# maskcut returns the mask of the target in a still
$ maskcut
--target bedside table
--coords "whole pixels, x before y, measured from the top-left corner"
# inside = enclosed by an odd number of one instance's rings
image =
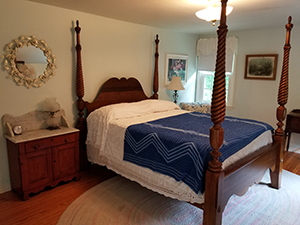
[[[68,126],[60,126],[60,129],[50,130],[43,128],[43,126],[38,129],[29,130],[27,125],[28,121],[23,119],[28,117],[32,120],[33,119],[32,115],[36,115],[37,111],[24,115],[20,121],[15,117],[5,115],[3,118],[4,123],[6,124],[7,128],[14,126],[16,124],[10,124],[9,120],[21,125],[25,131],[20,135],[12,135],[11,131],[6,135],[10,175],[12,189],[20,195],[23,200],[27,200],[30,193],[36,193],[43,190],[47,186],[53,187],[62,181],[68,181],[73,179],[77,180],[80,178],[79,173],[79,130]],[[31,128],[36,128],[35,125],[38,125],[40,121],[35,121],[30,123]],[[68,125],[65,120],[63,124]],[[35,117],[39,119],[43,117]],[[11,120],[12,117],[16,120]],[[42,111],[37,114],[43,113]]]
[[[293,109],[287,116],[285,132],[288,138],[287,142],[286,151],[288,151],[290,142],[291,134],[291,132],[300,133],[300,109]]]

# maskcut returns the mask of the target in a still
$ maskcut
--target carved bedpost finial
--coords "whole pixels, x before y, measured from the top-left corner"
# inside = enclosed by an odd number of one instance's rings
[[[286,39],[286,44],[289,45],[290,43],[290,34],[292,27],[293,29],[293,24],[291,23],[292,17],[290,16],[289,15],[288,22],[285,27],[286,27],[287,32]]]
[[[226,14],[227,0],[222,0],[222,7],[220,23],[217,33],[218,33],[218,46],[216,63],[216,67],[212,98],[211,107],[211,119],[214,124],[210,131],[210,142],[213,149],[211,152],[213,159],[209,163],[209,170],[213,172],[218,172],[222,170],[222,163],[218,160],[221,155],[219,150],[223,143],[224,135],[224,130],[221,125],[225,118],[226,103],[225,72],[225,55],[224,53],[226,49],[226,36],[228,31],[226,23]]]
[[[77,34],[77,45],[81,46],[80,45],[80,36],[79,36],[81,29],[79,26],[79,22],[77,19],[76,24],[75,30]]]
[[[158,61],[159,55],[158,50],[159,38],[158,40],[158,35],[157,33],[155,41],[156,45],[155,58],[155,66],[154,70],[153,87],[153,92],[154,92],[152,96],[152,98],[157,99],[158,99],[158,88],[159,84],[158,79]]]

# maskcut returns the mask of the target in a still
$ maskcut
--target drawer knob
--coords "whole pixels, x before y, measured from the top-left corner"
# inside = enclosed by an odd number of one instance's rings
[[[34,148],[34,149],[38,149],[40,146],[39,145],[35,145]]]
[[[70,141],[69,140],[67,137],[65,140],[66,143]]]

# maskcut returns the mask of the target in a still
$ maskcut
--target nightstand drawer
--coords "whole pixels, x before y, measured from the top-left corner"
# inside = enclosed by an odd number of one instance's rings
[[[298,117],[290,115],[287,116],[286,132],[293,132],[300,133],[300,119],[299,115]]]
[[[25,152],[27,153],[35,151],[42,149],[48,148],[59,145],[76,141],[76,133],[71,133],[73,134],[69,134],[57,136],[49,138],[40,139],[38,140],[32,141],[25,143]]]

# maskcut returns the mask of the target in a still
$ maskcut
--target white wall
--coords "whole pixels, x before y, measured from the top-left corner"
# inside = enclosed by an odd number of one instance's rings
[[[35,3],[23,0],[0,0],[0,25],[1,35],[0,44],[2,50],[1,56],[4,52],[2,48],[14,39],[22,35],[34,35],[39,39],[44,39],[52,49],[57,59],[57,66],[56,75],[40,88],[27,89],[23,86],[17,86],[12,79],[8,79],[8,74],[1,66],[0,75],[0,117],[7,113],[17,116],[24,114],[30,111],[40,109],[39,104],[48,97],[56,97],[61,106],[66,112],[66,116],[70,123],[74,124],[77,114],[75,106],[76,98],[74,87],[75,77],[75,60],[74,49],[75,37],[73,28],[76,20],[78,19],[82,28],[81,35],[83,72],[85,77],[85,100],[92,101],[96,94],[100,85],[110,77],[128,77],[133,76],[139,79],[147,95],[151,95],[153,69],[154,65],[154,38],[157,33],[160,39],[159,50],[160,55],[159,62],[160,85],[159,94],[160,99],[172,100],[172,91],[166,90],[164,83],[165,53],[189,54],[189,77],[193,77],[196,65],[196,56],[195,58],[197,36],[188,34],[180,33],[105,18],[97,16]],[[0,193],[10,190],[10,183],[6,143],[3,132],[4,127],[0,126]],[[194,97],[194,88],[192,87],[182,95],[180,100],[192,101]]]

